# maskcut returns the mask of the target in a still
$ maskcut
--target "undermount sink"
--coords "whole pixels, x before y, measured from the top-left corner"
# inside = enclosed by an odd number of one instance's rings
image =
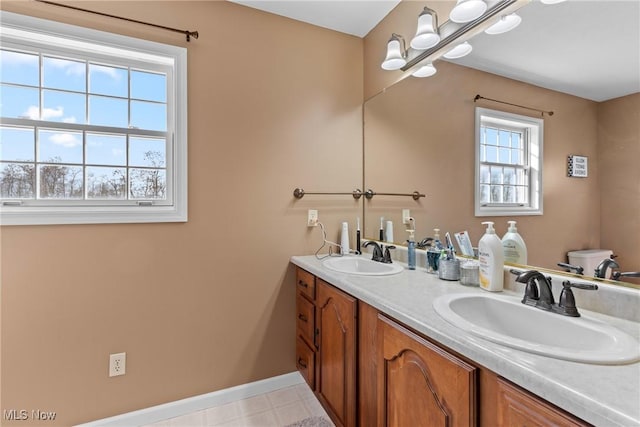
[[[493,342],[528,352],[564,360],[595,364],[625,364],[640,360],[640,343],[632,336],[604,322],[586,317],[569,317],[547,312],[522,304],[518,298],[506,295],[452,294],[441,296],[434,300],[433,307],[440,316],[453,325],[475,335]]]
[[[388,264],[370,260],[370,259],[359,257],[344,256],[346,257],[335,257],[326,259],[323,263],[325,267],[331,270],[343,273],[350,274],[370,276],[380,276],[397,274],[403,271],[403,266],[396,264]]]

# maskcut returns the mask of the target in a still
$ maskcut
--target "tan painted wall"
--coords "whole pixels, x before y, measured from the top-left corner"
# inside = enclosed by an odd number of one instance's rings
[[[361,206],[350,197],[308,197],[295,202],[291,193],[298,185],[310,191],[350,191],[362,184],[362,40],[230,3],[214,1],[112,2],[79,2],[82,7],[200,32],[200,38],[187,44],[180,35],[31,2],[2,1],[2,9],[189,47],[189,223],[180,224],[153,224],[2,227],[1,409],[38,409],[58,412],[54,426],[80,423],[294,371],[294,313],[293,270],[287,261],[292,254],[311,254],[320,246],[320,230],[306,228],[307,208],[317,208],[333,239],[338,239],[338,225],[343,219],[354,222]],[[108,354],[127,351],[127,375],[108,379]],[[5,424],[30,426],[28,421]]]
[[[601,247],[610,248],[619,255],[617,259],[623,271],[640,271],[640,168],[637,163],[640,158],[640,93],[603,102],[598,105],[598,161],[601,172],[600,183],[602,221],[601,226]],[[640,284],[640,279],[628,278],[624,281]]]
[[[375,236],[380,216],[393,220],[396,228],[401,227],[394,234],[397,241],[407,239],[401,224],[401,209],[410,208],[417,224],[417,239],[433,235],[432,228],[453,232],[468,230],[475,245],[485,231],[481,221],[495,221],[498,234],[503,235],[507,228],[506,220],[518,220],[518,229],[530,249],[529,264],[551,268],[565,259],[567,250],[599,247],[600,201],[598,194],[598,164],[590,164],[589,177],[584,179],[566,177],[566,159],[568,154],[580,154],[595,158],[597,151],[597,103],[446,62],[438,62],[438,74],[429,78],[408,78],[365,103],[365,187],[381,192],[410,192],[417,190],[428,195],[416,203],[410,198],[377,197],[366,203],[366,223],[365,236]],[[555,115],[544,118],[544,216],[498,217],[474,217],[474,108],[478,106],[527,115],[532,115],[526,110],[483,101],[472,102],[477,93],[487,97],[555,111]]]

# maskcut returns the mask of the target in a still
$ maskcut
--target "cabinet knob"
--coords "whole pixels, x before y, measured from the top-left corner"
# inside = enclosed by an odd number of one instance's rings
[[[298,284],[301,286],[305,288],[308,288],[308,284],[302,280],[300,280],[299,279]]]
[[[298,360],[298,365],[305,369],[307,368],[307,364],[303,359],[299,357]]]
[[[298,319],[303,320],[301,321],[307,322],[308,320],[308,319],[304,314],[300,313],[299,315],[298,313]]]

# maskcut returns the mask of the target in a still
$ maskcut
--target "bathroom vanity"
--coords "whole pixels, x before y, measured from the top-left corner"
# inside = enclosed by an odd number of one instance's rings
[[[456,282],[443,281],[421,269],[385,276],[363,276],[339,273],[326,268],[315,256],[292,257],[292,263],[296,265],[296,359],[297,367],[337,426],[548,426],[627,426],[640,425],[640,363],[605,365],[578,363],[532,354],[488,341],[456,328],[438,315],[432,305],[435,298],[452,293],[487,293],[477,288],[467,288]],[[638,323],[593,312],[586,312],[589,317],[595,316],[639,338]]]

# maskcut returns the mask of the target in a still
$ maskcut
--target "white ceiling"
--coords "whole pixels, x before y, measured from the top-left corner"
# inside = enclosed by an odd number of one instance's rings
[[[401,0],[229,0],[229,1],[265,11],[326,28],[357,36],[362,38],[384,18]]]
[[[517,12],[523,19],[520,26],[508,33],[494,36],[482,34],[471,40],[474,50],[469,56],[452,62],[588,99],[602,101],[640,91],[640,0],[571,0],[553,5],[546,5],[534,0]],[[234,2],[341,32],[363,37],[398,4],[398,0],[229,0]],[[384,55],[385,46],[381,46],[381,59]],[[405,34],[405,39],[413,36]]]

